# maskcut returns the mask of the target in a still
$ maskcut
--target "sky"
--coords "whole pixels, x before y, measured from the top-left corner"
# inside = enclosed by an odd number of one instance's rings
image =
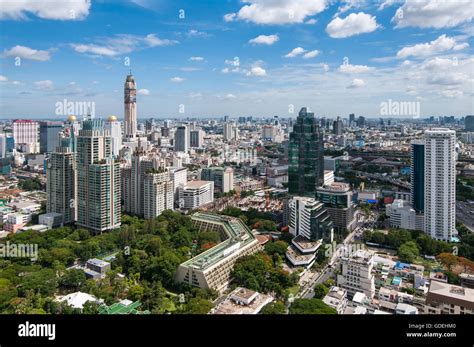
[[[94,105],[96,118],[113,114],[123,118],[123,87],[126,76],[131,71],[137,83],[137,107],[139,119],[232,116],[295,116],[301,107],[307,106],[319,117],[347,117],[349,113],[371,117],[417,117],[409,112],[381,112],[382,104],[417,103],[421,117],[474,114],[474,77],[473,34],[474,0],[350,0],[344,1],[322,0],[135,0],[131,1],[59,0],[0,0],[0,118],[32,118],[65,119],[68,114],[58,106],[65,103]]]

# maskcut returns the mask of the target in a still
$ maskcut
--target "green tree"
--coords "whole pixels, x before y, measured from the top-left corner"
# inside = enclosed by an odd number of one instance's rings
[[[288,244],[284,241],[279,240],[281,241],[269,242],[265,245],[265,251],[268,255],[272,255],[277,254],[283,257],[285,256],[288,246]]]
[[[314,288],[314,297],[318,299],[323,299],[329,291],[329,290],[325,285],[320,283],[321,284],[316,284]]]
[[[296,299],[292,304],[289,309],[289,314],[337,314],[336,310],[326,305],[322,300],[318,299]]]
[[[419,255],[419,251],[418,246],[415,241],[408,241],[401,245],[398,249],[397,255],[402,262],[413,263]]]
[[[68,270],[60,280],[60,284],[63,286],[77,291],[85,282],[86,280],[86,276],[83,270],[77,269],[70,269],[72,270]]]
[[[280,301],[273,301],[275,302],[271,302],[266,305],[261,309],[260,314],[269,315],[281,314],[285,314],[286,312],[286,308],[284,303]]]

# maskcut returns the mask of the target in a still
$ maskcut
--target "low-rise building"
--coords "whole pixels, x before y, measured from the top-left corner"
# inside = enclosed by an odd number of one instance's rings
[[[262,294],[258,292],[241,287],[237,287],[227,296],[225,300],[220,303],[214,308],[211,310],[210,314],[258,314],[264,306],[273,301],[273,296]]]
[[[474,314],[474,289],[468,288],[437,281],[431,281],[430,287],[425,302],[425,314]]]
[[[337,277],[337,285],[342,288],[347,290],[349,298],[353,296],[356,292],[362,292],[369,298],[373,298],[375,294],[375,286],[374,275],[371,273],[374,265],[374,255],[372,252],[365,250],[359,250],[350,256],[341,258],[341,265],[342,271]]]
[[[182,282],[187,284],[205,289],[211,289],[219,291],[223,291],[228,285],[231,279],[230,275],[237,259],[261,251],[262,247],[251,231],[240,219],[233,217],[208,213],[196,212],[191,218],[193,224],[199,232],[214,231],[218,231],[226,239],[220,243],[204,252],[179,265],[174,279],[178,282]]]
[[[323,302],[327,305],[333,308],[337,311],[338,314],[343,314],[346,309],[348,303],[347,296],[347,291],[344,289],[340,288],[336,286],[331,286],[327,295],[323,298]]]

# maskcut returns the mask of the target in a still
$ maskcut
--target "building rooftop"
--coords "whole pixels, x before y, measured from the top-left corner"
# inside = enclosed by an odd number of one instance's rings
[[[203,187],[210,183],[212,181],[207,181],[195,180],[193,181],[188,181],[186,184],[185,188],[195,189]]]
[[[92,258],[87,261],[88,264],[91,264],[96,266],[103,267],[109,265],[109,263],[105,261],[96,258]]]
[[[197,212],[191,216],[193,223],[203,222],[217,224],[221,226],[223,231],[228,237],[227,239],[206,251],[181,264],[181,265],[203,270],[212,266],[237,250],[256,240],[250,229],[238,218],[227,216],[201,212]]]
[[[436,301],[437,298],[443,297],[449,301],[469,308],[474,310],[474,289],[459,286],[437,281],[431,281],[427,297],[427,302],[432,301]]]

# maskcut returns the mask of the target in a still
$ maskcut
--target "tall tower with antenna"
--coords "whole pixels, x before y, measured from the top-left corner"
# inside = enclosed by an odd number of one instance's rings
[[[125,137],[128,141],[132,140],[136,138],[137,130],[137,117],[136,94],[136,85],[134,77],[131,73],[127,76],[124,87],[124,120],[125,122],[124,127],[124,131]]]

